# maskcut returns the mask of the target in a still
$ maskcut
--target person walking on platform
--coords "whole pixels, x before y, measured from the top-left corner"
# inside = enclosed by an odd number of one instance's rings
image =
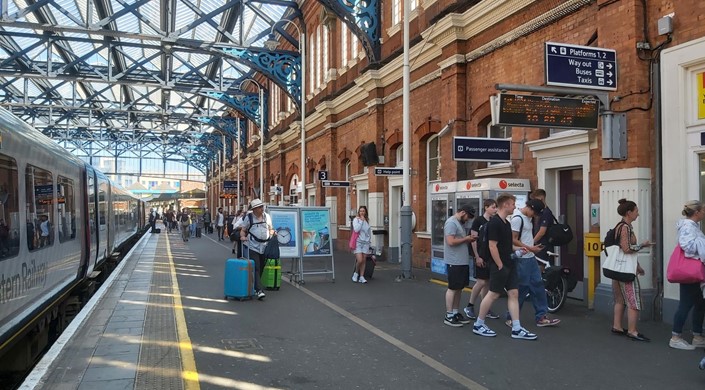
[[[444,319],[444,324],[454,327],[460,327],[464,324],[469,324],[471,321],[462,315],[459,310],[461,298],[462,290],[469,285],[469,276],[470,254],[468,245],[472,242],[476,240],[476,236],[470,234],[466,234],[465,226],[467,222],[475,216],[475,211],[470,205],[464,205],[459,208],[458,212],[446,220],[444,226],[444,261],[446,265],[448,284],[447,290],[445,296],[445,301],[446,313]]]
[[[490,267],[490,290],[481,303],[477,319],[473,327],[473,333],[487,337],[495,337],[496,333],[485,325],[485,318],[493,302],[506,290],[508,297],[508,308],[512,321],[511,337],[515,339],[534,340],[538,337],[521,326],[519,318],[518,285],[518,278],[515,261],[511,256],[513,251],[512,246],[512,229],[507,217],[514,213],[516,198],[510,194],[502,194],[497,199],[498,213],[490,219],[486,228],[490,254],[492,259],[489,263]]]
[[[360,206],[358,210],[358,214],[353,221],[353,231],[358,233],[358,237],[355,244],[354,255],[356,260],[352,281],[364,284],[368,283],[364,276],[366,264],[366,257],[370,250],[371,240],[372,235],[371,228],[368,217],[368,211],[366,206]]]
[[[204,208],[203,218],[204,226],[204,233],[206,234],[210,234],[211,230],[211,216],[210,211],[206,208]]]
[[[216,224],[218,239],[220,241],[225,239],[223,237],[224,233],[225,219],[222,208],[218,208],[217,211],[216,220]]]
[[[530,199],[522,209],[516,209],[511,218],[511,224],[514,248],[521,248],[523,254],[516,259],[517,263],[519,304],[520,312],[527,295],[530,295],[535,312],[536,325],[540,327],[555,326],[561,322],[557,319],[547,317],[548,307],[545,287],[535,255],[543,250],[543,246],[534,244],[533,235],[532,218],[541,214],[545,204],[537,199]],[[511,326],[511,319],[507,318],[507,325]]]
[[[635,341],[650,341],[650,339],[636,330],[639,314],[642,308],[639,279],[638,276],[631,282],[621,282],[616,280],[612,280],[612,287],[615,301],[614,308],[614,314],[612,332],[621,335],[625,335],[629,338]],[[637,239],[633,231],[632,223],[639,217],[639,211],[635,202],[624,199],[620,199],[617,211],[622,218],[622,223],[618,224],[614,237],[619,238],[619,248],[625,253],[635,253],[639,251],[644,247],[648,247],[652,245],[648,240],[639,245],[637,243]],[[625,331],[622,327],[622,322],[625,306],[627,307],[628,329]],[[643,269],[637,262],[637,275],[642,275],[646,274]]]
[[[233,242],[233,246],[232,253],[236,255],[237,258],[242,258],[242,250],[241,231],[240,233],[241,228],[237,227],[239,222],[244,218],[245,214],[243,210],[238,210],[233,220],[233,233],[230,234],[231,241]]]
[[[237,221],[235,228],[240,228],[240,235],[241,241],[247,241],[249,256],[255,263],[255,295],[260,301],[265,297],[265,293],[261,290],[261,281],[260,281],[266,260],[264,254],[265,247],[267,242],[275,232],[273,228],[272,221],[270,215],[264,212],[264,203],[259,199],[255,199],[250,202],[250,208],[251,212],[243,218]]]
[[[156,212],[154,208],[151,208],[150,210],[149,219],[150,231],[151,233],[155,233],[156,225]]]
[[[188,209],[184,208],[180,216],[179,223],[181,229],[181,233],[183,241],[187,242],[190,235],[189,229],[190,223],[191,225],[190,217],[188,213]]]
[[[688,284],[680,283],[680,296],[678,308],[674,316],[672,334],[669,344],[671,348],[686,350],[692,350],[698,347],[705,347],[705,337],[703,337],[703,322],[705,318],[705,301],[699,282]],[[700,200],[691,200],[685,204],[682,214],[685,218],[678,221],[677,228],[678,245],[682,248],[687,258],[697,259],[705,263],[705,236],[700,227],[700,223],[705,217],[705,206]],[[683,327],[691,309],[693,309],[692,320],[692,330],[693,336],[692,345],[682,338]]]
[[[479,254],[476,240],[471,242],[470,248],[471,252],[471,257],[475,260],[474,275],[476,281],[472,289],[468,304],[464,311],[466,316],[473,320],[477,318],[474,307],[478,297],[483,298],[487,294],[489,286],[489,262],[492,259],[483,259]],[[481,227],[488,222],[490,218],[497,214],[497,205],[495,199],[486,199],[483,203],[483,214],[474,219],[471,228],[471,234],[477,238]],[[491,310],[487,313],[487,318],[493,319],[497,319],[500,317]]]

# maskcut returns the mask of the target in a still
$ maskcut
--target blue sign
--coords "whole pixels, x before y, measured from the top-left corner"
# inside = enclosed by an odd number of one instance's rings
[[[35,193],[35,197],[39,198],[48,197],[52,197],[53,195],[53,187],[50,183],[49,185],[35,185],[34,189]]]
[[[322,187],[349,187],[351,182],[347,181],[338,181],[324,180],[326,181],[321,181],[322,185]]]
[[[223,189],[226,190],[237,190],[238,188],[238,181],[229,181],[225,180],[223,183]]]
[[[454,137],[453,142],[453,159],[457,161],[472,161],[495,162],[511,162],[511,140],[507,139],[480,138],[472,137]]]
[[[374,171],[375,175],[380,176],[399,176],[403,175],[403,168],[393,168],[375,167]]]
[[[546,81],[548,85],[605,90],[617,90],[617,63],[616,50],[558,43],[546,42],[545,47]]]

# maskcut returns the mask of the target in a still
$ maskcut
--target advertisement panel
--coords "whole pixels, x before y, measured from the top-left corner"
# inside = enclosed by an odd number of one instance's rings
[[[297,209],[292,209],[276,208],[270,207],[268,211],[271,217],[273,228],[276,232],[280,250],[280,256],[283,258],[295,258],[300,256],[300,249],[298,237],[300,237],[299,232],[298,213]]]
[[[330,229],[330,214],[328,209],[301,209],[302,236],[302,240],[303,256],[318,256],[331,254]]]

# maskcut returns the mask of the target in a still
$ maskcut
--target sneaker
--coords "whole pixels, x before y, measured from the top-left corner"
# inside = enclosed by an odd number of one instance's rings
[[[367,282],[367,280],[363,277],[365,276],[359,276],[358,281],[359,283],[366,284]]]
[[[511,337],[514,339],[535,340],[537,339],[537,335],[530,332],[524,328],[520,328],[519,330],[511,332]]]
[[[486,316],[486,318],[493,319],[498,319],[499,317],[499,315],[498,315],[490,310],[489,310]]]
[[[476,316],[474,312],[474,308],[472,307],[465,307],[463,310],[466,316],[471,319],[476,319]]]
[[[359,274],[356,272],[354,273],[353,273],[352,277],[352,281],[354,282],[358,282],[359,278]]]
[[[464,324],[468,324],[472,322],[471,320],[465,317],[460,313],[459,312],[455,314],[455,318],[457,318],[460,323]]]
[[[560,322],[560,320],[555,318],[548,318],[548,317],[544,315],[540,320],[536,321],[536,326],[541,327],[546,327],[558,325]]]
[[[262,300],[266,296],[264,292],[260,290],[258,290],[255,294],[258,300]]]
[[[444,315],[444,324],[453,327],[461,327],[464,325],[458,320],[457,316],[450,316],[446,315],[445,317]]]
[[[488,337],[494,337],[496,336],[496,332],[495,332],[485,325],[481,325],[474,325],[473,328],[473,333],[474,333],[481,336]]]
[[[675,340],[673,338],[669,340],[669,345],[671,348],[683,350],[694,350],[695,348],[694,346],[688,343],[688,342],[681,338],[679,338]]]
[[[693,347],[698,348],[705,348],[705,337],[701,336],[694,336],[691,344],[692,344]]]

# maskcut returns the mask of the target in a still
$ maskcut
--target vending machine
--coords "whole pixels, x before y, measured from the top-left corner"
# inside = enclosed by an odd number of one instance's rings
[[[434,277],[443,280],[447,279],[443,253],[444,235],[444,224],[448,217],[454,214],[462,205],[470,204],[476,211],[476,216],[483,213],[483,203],[485,199],[496,199],[499,194],[510,193],[516,197],[516,208],[525,207],[530,190],[530,181],[526,179],[502,178],[485,178],[461,181],[453,183],[442,183],[430,185],[429,191],[431,206],[431,269]],[[470,278],[474,281],[474,264],[471,264]],[[472,220],[466,224],[467,234],[472,223]]]

